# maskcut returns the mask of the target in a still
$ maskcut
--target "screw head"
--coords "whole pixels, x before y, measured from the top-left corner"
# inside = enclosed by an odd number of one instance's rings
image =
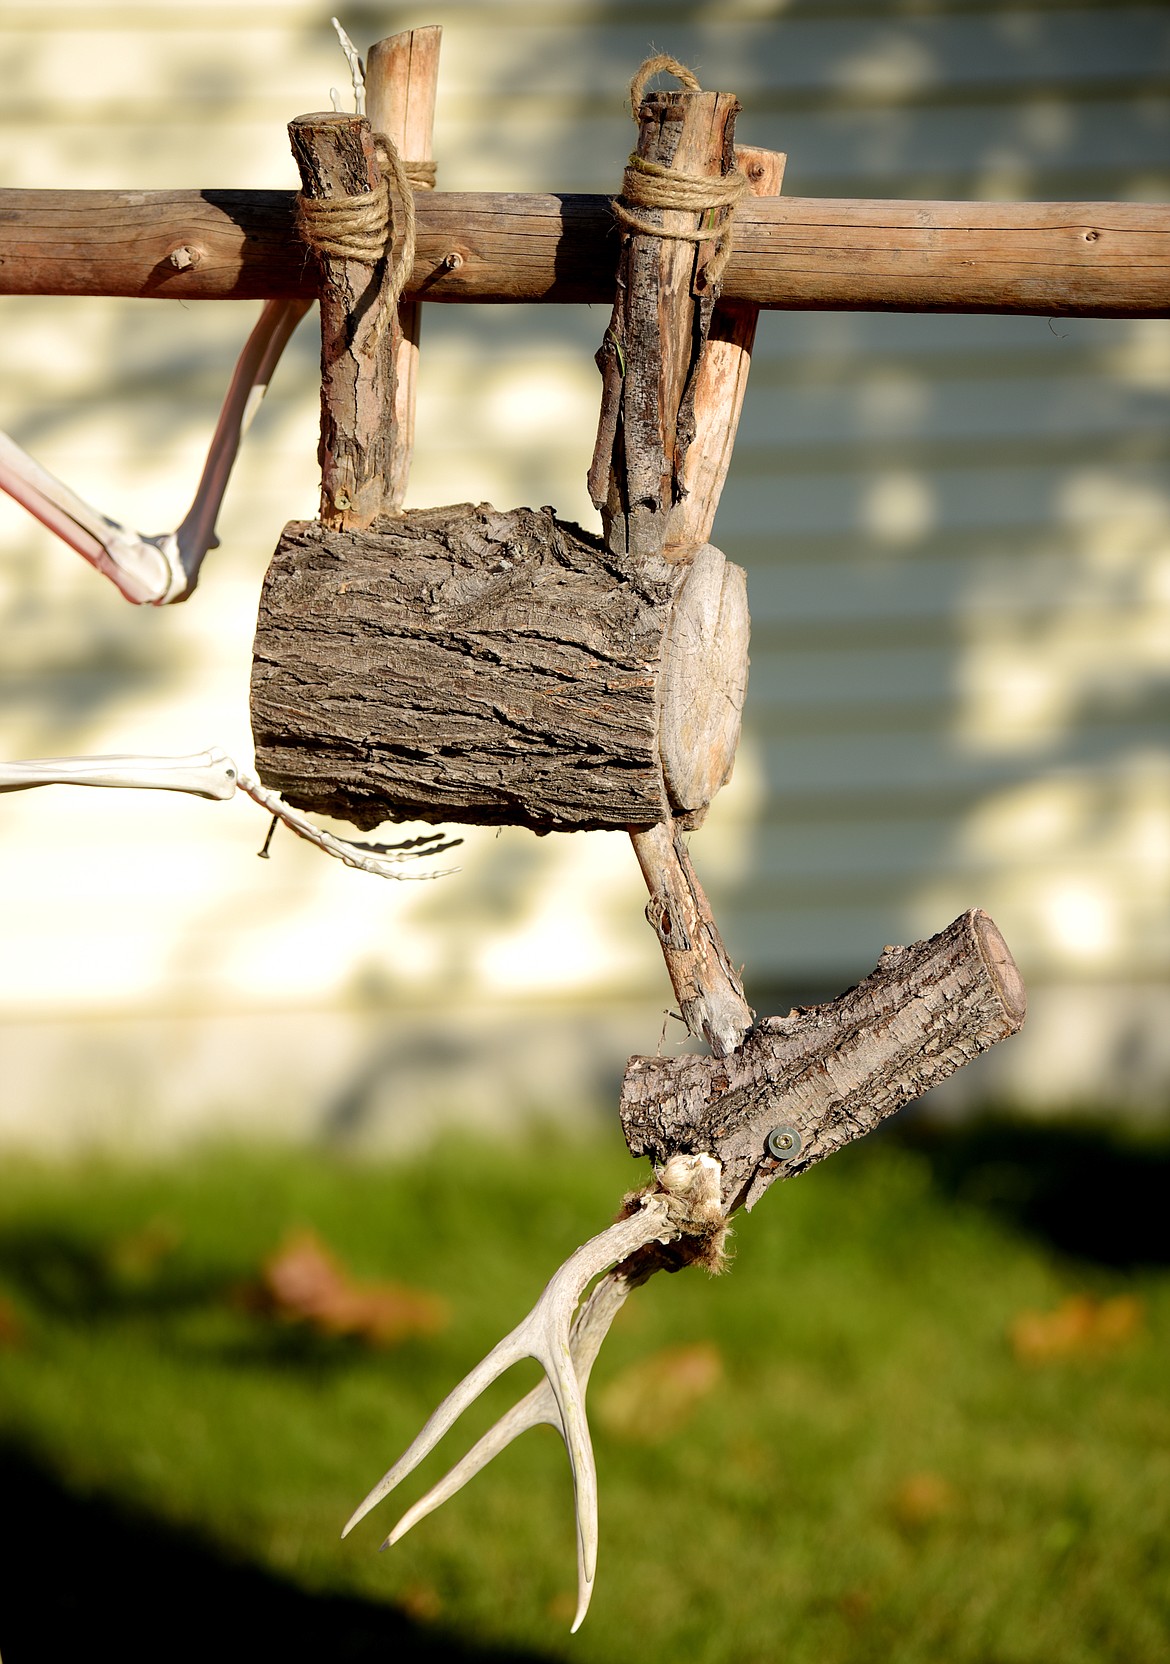
[[[769,1154],[779,1161],[789,1161],[799,1154],[802,1147],[802,1140],[798,1130],[789,1126],[777,1126],[770,1131],[766,1140],[766,1147]]]

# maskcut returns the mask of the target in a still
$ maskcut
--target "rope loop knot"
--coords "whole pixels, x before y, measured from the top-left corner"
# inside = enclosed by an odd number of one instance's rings
[[[371,308],[360,350],[368,357],[378,349],[413,270],[416,241],[415,191],[435,189],[436,169],[434,162],[403,161],[390,138],[377,133],[372,136],[380,173],[377,184],[365,192],[338,198],[309,198],[302,192],[297,197],[296,222],[300,235],[321,259],[355,262],[382,271],[378,291]],[[403,248],[396,263],[391,255],[397,226],[401,226]]]
[[[610,203],[616,218],[627,230],[654,237],[695,243],[714,242],[714,253],[706,269],[707,283],[712,286],[720,284],[732,251],[734,209],[750,184],[738,166],[718,179],[673,168],[643,158],[635,151],[628,157],[620,197]],[[703,90],[695,74],[670,56],[661,53],[644,61],[632,80],[630,90],[631,107],[636,122],[647,82],[658,73],[670,73],[690,92]],[[633,208],[678,210],[708,216],[708,224],[696,230],[669,230],[629,210]],[[725,211],[717,225],[712,222],[720,209]]]

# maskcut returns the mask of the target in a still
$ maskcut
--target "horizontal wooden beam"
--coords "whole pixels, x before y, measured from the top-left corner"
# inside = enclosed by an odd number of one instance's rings
[[[739,210],[724,294],[768,308],[1026,313],[1041,315],[1149,316],[1170,313],[1170,205],[1135,203],[995,203],[844,199],[748,198]],[[194,299],[261,298],[312,294],[316,280],[310,258],[294,235],[291,191],[86,191],[0,190],[0,294],[97,295]],[[408,297],[445,302],[606,302],[612,299],[617,235],[606,196],[427,193],[418,199],[418,250]]]

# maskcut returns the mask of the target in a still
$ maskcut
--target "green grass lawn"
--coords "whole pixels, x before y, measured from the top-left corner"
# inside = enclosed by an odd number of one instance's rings
[[[0,1186],[0,1497],[9,1545],[0,1564],[0,1649],[7,1664],[107,1653],[119,1659],[536,1659],[938,1664],[1163,1664],[1170,1655],[1170,1270],[1165,1233],[1167,1153],[1008,1129],[947,1140],[870,1139],[770,1194],[737,1228],[731,1275],[658,1277],[631,1300],[598,1362],[591,1397],[602,1499],[598,1586],[583,1631],[569,1638],[575,1583],[570,1485],[562,1445],[550,1429],[534,1431],[390,1553],[374,1552],[397,1515],[395,1496],[343,1544],[339,1526],[461,1374],[521,1317],[563,1255],[604,1225],[638,1171],[617,1146],[479,1148],[455,1139],[415,1165],[363,1166],[323,1155],[219,1151],[154,1169],[89,1165],[59,1170],[7,1163]],[[383,1349],[270,1317],[240,1293],[294,1227],[311,1227],[359,1279],[395,1279],[449,1302],[443,1329]],[[534,1376],[517,1369],[405,1490],[404,1507]]]

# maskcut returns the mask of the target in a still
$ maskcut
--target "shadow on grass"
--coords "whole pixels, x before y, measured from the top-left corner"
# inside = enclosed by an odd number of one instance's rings
[[[1039,1123],[1001,1117],[979,1119],[954,1127],[920,1119],[897,1131],[897,1141],[927,1157],[937,1186],[946,1196],[984,1207],[1009,1224],[1043,1240],[1062,1253],[1115,1269],[1170,1265],[1170,1140],[1123,1140],[1104,1126],[1084,1123]]]
[[[474,1647],[415,1624],[394,1608],[339,1595],[314,1595],[257,1566],[231,1560],[204,1539],[104,1499],[77,1495],[22,1453],[0,1445],[0,1495],[8,1527],[0,1580],[0,1649],[5,1664],[39,1664],[106,1653],[121,1664],[188,1664],[277,1658],[283,1664],[351,1664],[372,1659],[433,1664],[500,1664],[503,1659],[539,1664],[539,1655]]]

